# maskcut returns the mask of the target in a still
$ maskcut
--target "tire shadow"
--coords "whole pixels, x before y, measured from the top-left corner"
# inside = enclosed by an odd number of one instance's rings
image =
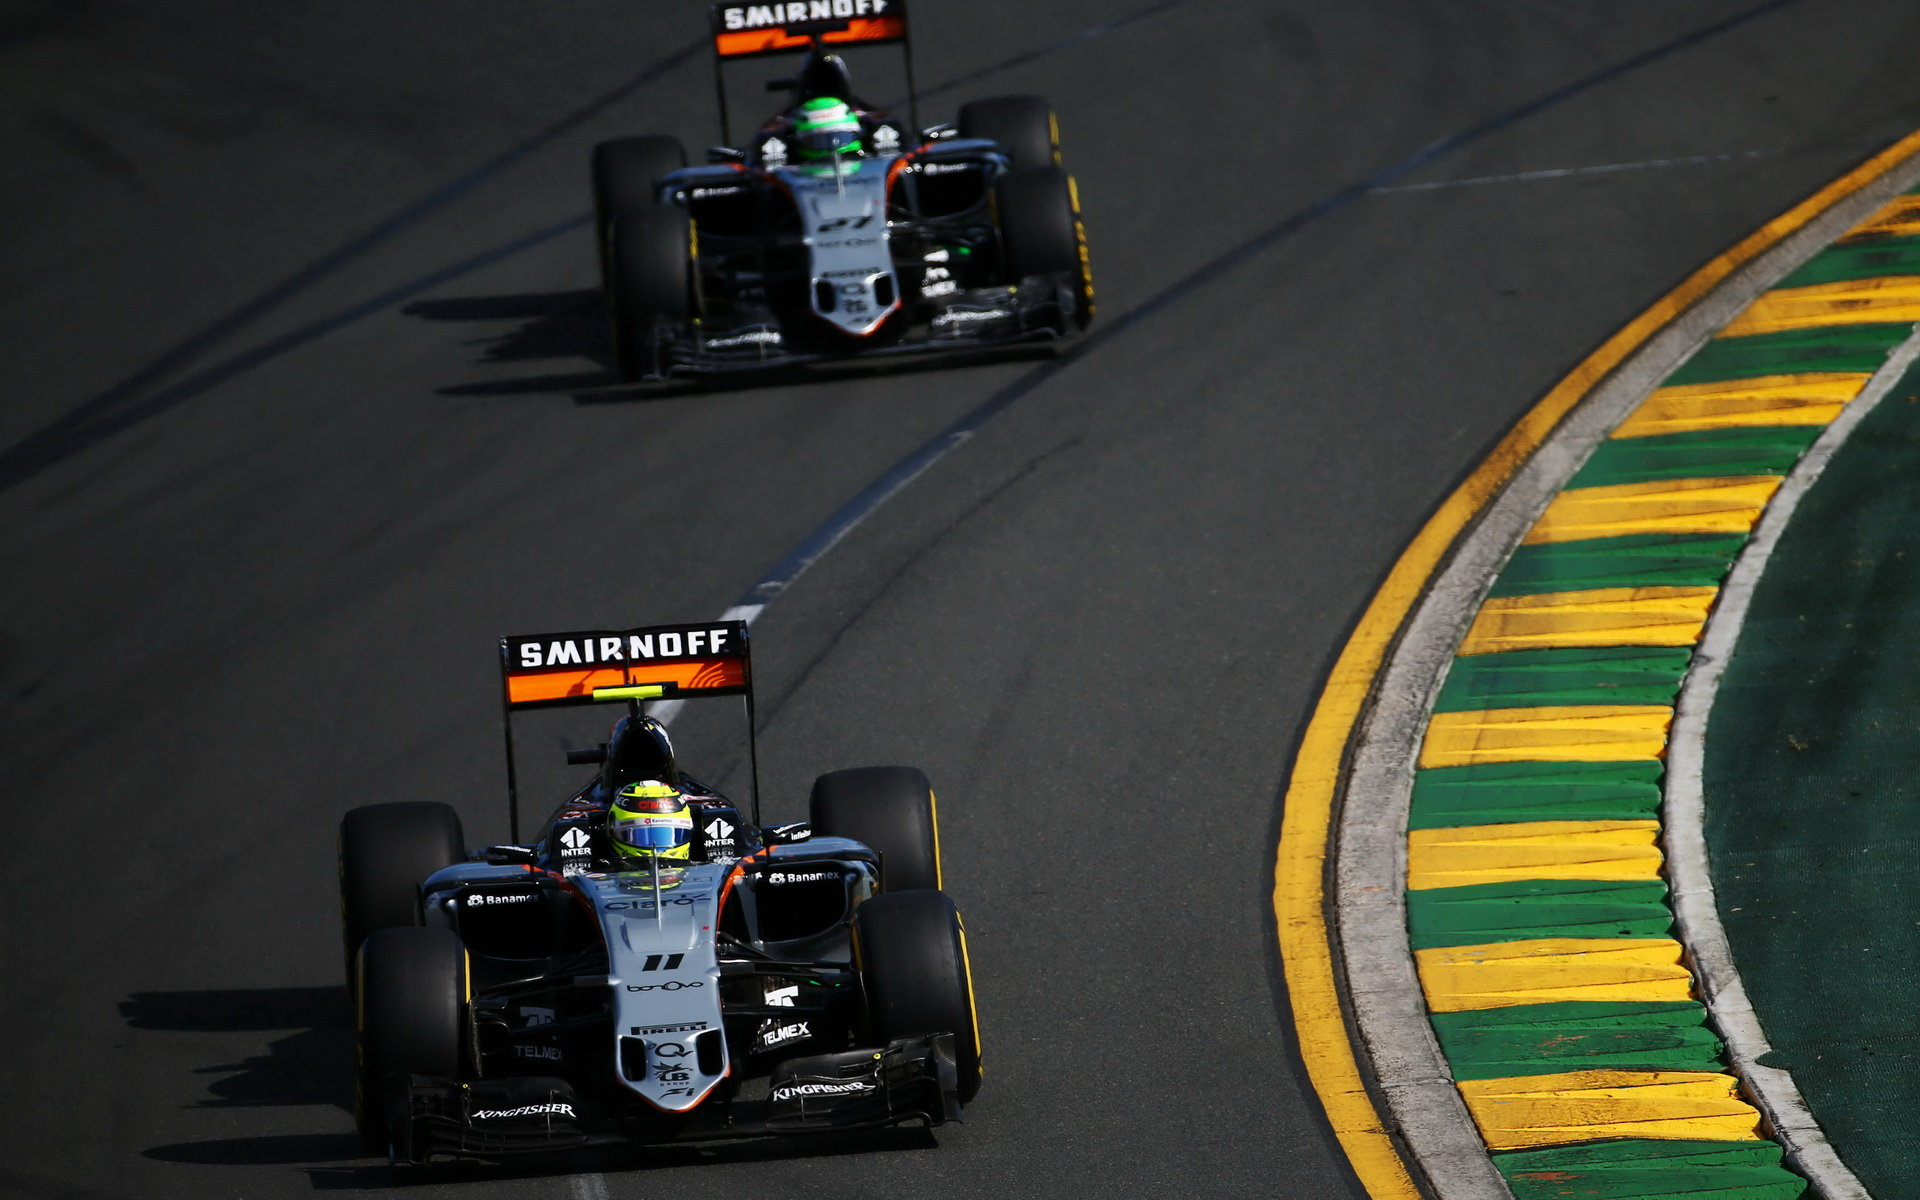
[[[211,1096],[195,1106],[205,1108],[306,1105],[331,1105],[350,1112],[353,1104],[350,1064],[353,1051],[351,1008],[344,985],[323,987],[246,989],[135,993],[119,1005],[123,1019],[134,1029],[173,1032],[224,1033],[292,1031],[268,1044],[267,1053],[236,1062],[198,1067],[195,1073],[221,1076],[207,1084]]]

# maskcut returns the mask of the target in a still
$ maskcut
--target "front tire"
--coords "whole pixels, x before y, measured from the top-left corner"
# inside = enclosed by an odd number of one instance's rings
[[[848,769],[817,777],[810,796],[810,819],[814,834],[848,838],[868,846],[882,855],[883,887],[887,892],[940,888],[941,874],[936,799],[925,773],[913,767],[886,766]]]
[[[868,900],[854,911],[854,944],[865,990],[870,1033],[881,1046],[895,1038],[932,1033],[953,1034],[959,1098],[963,1104],[974,1099],[981,1081],[980,1044],[964,931],[958,910],[943,892],[929,889],[888,893]]]
[[[465,1020],[470,993],[468,955],[460,939],[448,930],[417,927],[381,929],[359,947],[356,991],[356,1121],[363,1136],[378,1149],[387,1149],[395,1132],[391,1100],[393,1077],[409,1075],[458,1078],[462,1073]]]
[[[1033,95],[1014,95],[972,101],[962,106],[958,117],[959,136],[965,138],[983,138],[999,143],[1008,154],[1012,166],[1016,169],[1060,165],[1060,155],[1057,120],[1051,107],[1043,98]]]
[[[355,952],[366,937],[381,929],[419,925],[419,883],[436,871],[466,858],[463,828],[458,814],[446,804],[426,800],[368,805],[350,810],[342,819],[338,836],[338,857],[342,907],[342,937],[349,984],[353,978]]]
[[[1016,285],[1030,276],[1067,275],[1074,293],[1073,324],[1084,330],[1094,313],[1094,295],[1089,260],[1075,182],[1069,174],[1056,166],[1011,171],[995,183],[994,204],[1000,237],[1002,269],[1007,283]]]
[[[676,207],[658,207],[630,212],[614,220],[609,245],[609,275],[607,297],[612,319],[613,354],[617,366],[628,378],[638,379],[661,374],[655,331],[663,325],[686,321],[696,313],[693,226],[688,217]]]
[[[608,281],[609,241],[614,221],[622,214],[656,204],[658,179],[687,165],[686,151],[679,139],[665,134],[614,139],[594,146],[591,169],[595,211],[595,233],[604,289]]]

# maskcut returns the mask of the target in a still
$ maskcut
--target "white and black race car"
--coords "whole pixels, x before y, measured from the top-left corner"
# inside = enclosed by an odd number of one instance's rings
[[[808,823],[771,828],[759,824],[757,782],[748,811],[681,771],[663,727],[640,710],[648,699],[744,696],[751,739],[752,693],[746,625],[726,622],[502,639],[510,798],[514,794],[512,715],[523,708],[614,701],[629,705],[604,745],[568,755],[595,776],[555,810],[536,842],[520,844],[515,800],[512,842],[469,854],[458,815],[443,803],[403,802],[357,807],[343,818],[338,839],[345,947],[356,1012],[357,1119],[363,1134],[398,1165],[448,1158],[496,1159],[585,1147],[820,1132],[955,1120],[980,1085],[980,1053],[964,930],[942,883],[934,796],[922,772],[901,766],[834,771],[814,781]],[[605,813],[621,786],[644,779],[672,783],[693,810],[693,841],[685,862],[622,859],[608,842]]]
[[[1025,94],[965,103],[953,124],[919,127],[904,0],[811,0],[784,4],[721,3],[711,8],[723,140],[731,144],[720,64],[737,59],[800,51],[806,55],[795,77],[773,83],[798,105],[831,97],[849,103],[861,126],[856,151],[826,163],[807,160],[786,115],[769,120],[744,147],[714,147],[706,165],[689,166],[681,140],[671,136],[626,137],[597,145],[592,165],[597,233],[616,364],[632,379],[763,369],[844,357],[1057,339],[1084,329],[1094,313],[1094,296],[1076,186],[1061,164],[1057,120],[1046,100]],[[897,42],[906,49],[909,119],[897,120],[856,97],[844,62],[828,50],[872,42]]]

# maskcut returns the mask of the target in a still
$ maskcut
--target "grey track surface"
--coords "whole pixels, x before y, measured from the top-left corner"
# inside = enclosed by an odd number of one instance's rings
[[[1410,183],[1727,154],[1709,163],[1365,196],[1233,261],[1061,366],[828,555],[756,624],[770,816],[795,817],[812,773],[859,762],[916,761],[941,787],[949,872],[972,931],[990,1077],[966,1124],[921,1141],[667,1154],[605,1167],[611,1195],[690,1185],[778,1195],[1358,1195],[1296,1065],[1266,906],[1276,805],[1293,742],[1343,631],[1418,522],[1515,416],[1598,340],[1709,256],[1920,119],[1920,91],[1902,54],[1920,23],[1906,4],[1803,0],[1580,94],[1431,164]],[[588,238],[576,231],[352,322],[91,440],[57,444],[0,497],[0,793],[17,862],[0,931],[7,1121],[0,1124],[0,1195],[42,1198],[256,1196],[394,1186],[349,1133],[346,1004],[338,986],[330,831],[345,807],[380,798],[447,798],[479,839],[502,835],[491,639],[503,632],[714,615],[844,500],[920,441],[1035,369],[1023,363],[645,399],[604,391]],[[10,368],[0,448],[80,411],[125,415],[171,381],[584,210],[586,147],[621,131],[711,129],[697,6],[372,4],[17,7],[1,18],[0,357]],[[1129,9],[983,2],[916,9],[925,82],[987,73],[937,102],[1031,89],[1056,101],[1084,199],[1109,324],[1225,252],[1424,146],[1729,14],[1731,3],[1183,4],[1094,38],[1077,37]],[[417,1184],[431,1194],[568,1196],[568,1176],[474,1173]],[[290,290],[278,285],[413,207],[391,234]],[[738,759],[697,722],[692,752],[738,783]],[[518,145],[526,151],[433,205],[419,203]],[[559,728],[522,746],[556,759]]]

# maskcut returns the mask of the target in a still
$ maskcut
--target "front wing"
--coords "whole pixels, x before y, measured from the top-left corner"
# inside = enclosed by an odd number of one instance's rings
[[[910,324],[899,336],[866,340],[817,335],[809,329],[797,336],[770,315],[719,325],[712,321],[657,329],[652,378],[661,379],[677,374],[710,375],[773,370],[810,363],[1044,342],[1063,337],[1076,328],[1076,293],[1064,281],[1049,281],[1018,287],[972,289]]]
[[[420,1164],[441,1159],[494,1160],[604,1146],[833,1132],[884,1127],[918,1121],[934,1126],[961,1117],[952,1034],[936,1034],[897,1039],[885,1046],[788,1060],[775,1069],[765,1101],[711,1101],[682,1120],[634,1119],[579,1094],[567,1081],[553,1076],[467,1082],[418,1076],[391,1079],[388,1103],[390,1158],[396,1164]]]

